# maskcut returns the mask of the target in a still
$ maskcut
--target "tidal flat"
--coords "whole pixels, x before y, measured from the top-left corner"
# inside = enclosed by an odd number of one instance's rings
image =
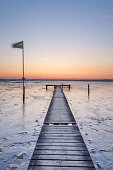
[[[30,160],[44,120],[46,114],[53,94],[54,89],[50,86],[47,91],[45,84],[71,84],[71,89],[64,88],[64,92],[65,94],[72,112],[78,125],[87,147],[89,151],[96,168],[97,169],[113,169],[113,103],[113,82],[89,81],[44,81],[34,80],[36,81],[25,81],[26,93],[25,102],[23,105],[22,98],[22,81],[0,81],[0,169],[5,170],[10,169],[18,169],[23,170],[27,169]],[[89,96],[88,94],[88,83],[90,86]]]

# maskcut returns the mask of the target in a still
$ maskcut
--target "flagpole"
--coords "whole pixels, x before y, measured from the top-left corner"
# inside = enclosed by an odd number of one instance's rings
[[[22,52],[23,60],[23,104],[25,101],[25,92],[24,79],[25,79],[24,76],[24,42],[23,44]]]

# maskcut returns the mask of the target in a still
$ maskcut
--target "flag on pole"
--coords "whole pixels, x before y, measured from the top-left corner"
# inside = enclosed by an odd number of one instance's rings
[[[11,46],[14,48],[19,48],[23,49],[23,41],[16,43]]]

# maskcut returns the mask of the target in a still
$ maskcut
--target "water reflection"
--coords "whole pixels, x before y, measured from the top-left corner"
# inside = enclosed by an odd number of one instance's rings
[[[90,98],[90,88],[88,83],[88,101]]]
[[[25,127],[25,103],[23,103],[22,105],[21,114],[22,112],[21,121],[21,127],[23,131]]]
[[[24,116],[25,113],[25,103],[23,103],[22,108],[22,112]]]
[[[88,100],[90,100],[90,92],[88,90]]]

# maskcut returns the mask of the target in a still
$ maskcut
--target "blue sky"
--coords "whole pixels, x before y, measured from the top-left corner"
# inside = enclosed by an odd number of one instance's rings
[[[4,1],[0,1],[0,21],[1,23],[0,36],[2,40],[0,43],[0,49],[1,53],[0,56],[2,72],[1,71],[0,77],[20,77],[21,73],[21,64],[22,64],[20,59],[21,53],[18,49],[12,49],[10,44],[23,40],[25,45],[25,59],[26,77],[34,77],[38,78],[43,77],[53,77],[63,78],[63,76],[69,78],[111,78],[113,77],[113,18],[113,0],[31,0],[21,0],[17,1],[13,0],[6,0]]]

